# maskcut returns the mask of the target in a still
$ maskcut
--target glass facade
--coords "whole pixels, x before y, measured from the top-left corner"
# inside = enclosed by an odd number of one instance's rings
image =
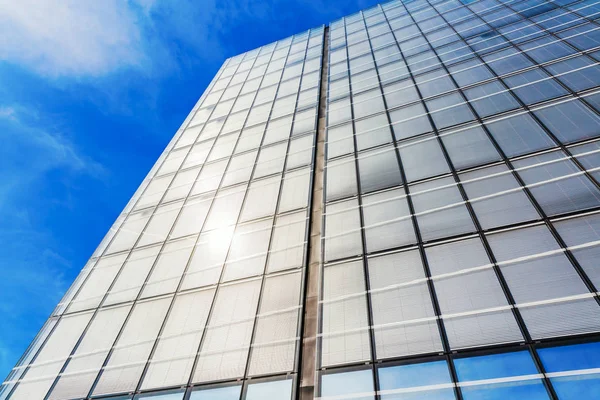
[[[600,398],[600,131],[600,0],[406,0],[389,2],[227,60],[142,185],[2,387],[0,399],[238,399],[411,399],[532,399],[573,400]]]

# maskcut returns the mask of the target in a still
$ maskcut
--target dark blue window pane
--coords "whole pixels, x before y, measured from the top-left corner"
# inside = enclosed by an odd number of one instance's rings
[[[588,343],[583,344],[541,349],[538,352],[546,371],[550,374],[551,382],[560,400],[573,400],[592,399],[597,398],[600,392],[600,374],[588,370],[600,368],[600,343]],[[562,376],[552,376],[553,373],[568,372]]]
[[[371,370],[363,370],[361,371],[356,371],[333,374],[322,375],[321,380],[321,397],[334,396],[339,396],[360,394],[364,394],[364,396],[358,397],[352,397],[353,399],[362,400],[374,399],[374,395],[373,378]]]
[[[405,365],[378,369],[378,374],[382,393],[381,398],[385,400],[399,399],[422,400],[454,400],[455,398],[452,382],[447,365],[445,361],[439,361],[435,362]],[[424,386],[439,385],[435,388],[424,388]]]
[[[505,400],[512,399],[545,400],[550,398],[540,378],[530,376],[539,374],[530,354],[526,351],[515,352],[459,359],[454,360],[458,378],[461,383],[469,382],[469,385],[462,385],[461,390],[465,400]],[[503,378],[512,378],[499,381],[485,381],[480,384],[476,381],[500,379]]]
[[[292,379],[285,379],[287,380],[274,381],[249,384],[245,398],[245,400],[262,400],[266,399],[273,400],[287,400],[291,399],[292,391]]]
[[[547,107],[534,111],[534,113],[548,128],[556,137],[564,143],[567,143],[583,139],[597,136],[600,132],[600,117],[579,101],[575,100]]]
[[[535,69],[516,75],[510,77],[505,79],[506,83],[520,99],[526,104],[532,104],[547,100],[564,95],[569,94],[566,90],[541,69]]]
[[[588,57],[580,56],[549,65],[548,70],[573,91],[580,91],[596,87],[596,86],[600,85],[600,67]]]

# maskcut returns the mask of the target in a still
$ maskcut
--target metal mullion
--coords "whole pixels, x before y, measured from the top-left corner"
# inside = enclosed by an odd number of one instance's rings
[[[193,386],[193,380],[195,371],[199,362],[201,350],[207,335],[209,325],[215,306],[225,269],[227,258],[231,249],[232,237],[224,259],[220,275],[215,288],[215,294],[212,300],[207,317],[206,322],[202,330],[201,338],[199,342],[190,373],[186,386],[190,387]],[[241,205],[237,220],[239,220],[243,207],[252,176],[256,167],[258,158],[260,151],[260,145],[257,149],[257,157],[252,167],[252,173],[247,183],[243,183],[240,185],[234,185],[233,187],[238,186],[247,185],[244,196],[244,200]],[[239,143],[241,135],[239,135],[231,155],[216,192],[217,194],[225,178],[227,170],[235,153],[235,149]],[[261,82],[256,90],[257,94],[259,89],[266,74],[266,68],[264,74],[259,78]],[[267,64],[271,62],[274,53],[276,49],[274,47],[270,54],[269,62]],[[249,108],[251,110],[256,99],[256,93]],[[261,145],[263,141],[266,133],[266,127],[261,138]],[[249,111],[245,118],[244,125],[247,121],[250,113]],[[215,201],[213,202],[207,214],[207,218],[209,214]]]
[[[262,305],[262,297],[267,276],[266,268],[270,257],[270,251],[273,239],[277,217],[278,215],[285,178],[287,175],[286,168],[289,151],[293,135],[293,131],[295,124],[295,120],[302,81],[308,46],[308,37],[307,39],[307,45],[304,51],[304,57],[297,90],[293,116],[294,117],[287,141],[286,153],[284,157],[284,161],[281,175],[277,201],[275,211],[273,215],[269,240],[267,247],[268,251],[262,273],[261,284],[253,325],[250,341],[250,345],[246,361],[246,365],[244,373],[244,379],[246,382],[249,378],[250,362],[253,352],[253,346],[256,335],[256,331],[259,320],[258,314]],[[295,358],[295,363],[298,362],[297,354],[300,344],[296,343]],[[242,399],[246,396],[243,389],[242,394]],[[279,85],[275,95],[276,99],[279,88]],[[271,109],[268,122],[270,122],[270,116],[272,112],[272,107]],[[302,316],[302,308],[298,314]],[[302,274],[302,280],[304,280],[305,274]],[[286,64],[290,53],[286,57]],[[285,70],[285,65],[282,73],[282,77]],[[301,297],[303,292],[301,289],[300,295]],[[297,364],[293,370],[297,370]],[[243,385],[247,388],[247,382]]]
[[[584,270],[568,248],[552,224],[550,223],[549,218],[533,195],[530,189],[526,187],[525,183],[518,174],[514,174],[514,166],[504,152],[497,148],[500,152],[500,154],[506,161],[517,180],[532,202],[537,211],[559,246],[566,249],[565,254],[584,283],[589,291],[593,294],[597,294],[597,289]],[[519,97],[513,95],[511,90],[492,68],[489,68],[492,74],[520,105],[542,128],[556,144],[558,149],[562,150],[580,170],[596,188],[600,189],[600,184],[596,181],[582,164],[575,158],[571,152],[546,126]],[[469,106],[476,116],[479,122],[495,145],[497,144],[493,139],[484,126],[481,119],[472,106],[467,100]],[[528,55],[524,52],[522,53],[533,65],[539,65]],[[487,65],[478,53],[475,52],[476,56],[483,64]],[[543,66],[539,66],[542,70],[550,76],[552,76]],[[511,44],[512,42],[505,37],[501,33],[497,33]],[[595,301],[600,305],[600,298],[594,296]],[[575,93],[563,85],[571,95]],[[462,91],[459,86],[459,92],[465,97]],[[451,78],[456,85],[453,77]]]
[[[397,142],[394,135],[393,138],[397,156],[400,163],[402,176],[404,183],[406,197],[414,227],[418,246],[430,296],[435,315],[447,365],[453,382],[458,382],[457,376],[453,361],[449,355],[451,351],[448,337],[446,332],[441,310],[435,289],[431,277],[431,271],[428,262],[417,218],[415,214],[415,210],[399,152],[397,148]],[[421,104],[424,108],[430,124],[434,129],[435,125],[430,113],[417,84],[411,68],[407,62],[406,57],[397,44],[400,54],[409,74],[411,80],[418,95]],[[458,400],[462,400],[462,393],[455,384],[453,388],[455,396]],[[410,13],[408,15],[422,34],[421,30]],[[397,43],[398,42],[395,32],[391,31]],[[388,112],[386,112],[388,119],[392,124]],[[386,21],[389,23],[386,15]]]

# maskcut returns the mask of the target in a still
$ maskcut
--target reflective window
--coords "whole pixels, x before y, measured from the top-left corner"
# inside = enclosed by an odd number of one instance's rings
[[[373,385],[373,378],[371,370],[360,370],[358,371],[336,373],[330,373],[321,375],[321,384],[320,388],[321,394],[321,398],[327,399],[328,397],[335,398],[343,398],[349,395],[354,395],[351,397],[360,400],[365,400],[374,399],[375,395]],[[356,396],[358,394],[362,395],[360,397]]]
[[[379,378],[380,387],[383,392],[381,396],[382,399],[389,399],[408,398],[416,400],[452,400],[456,398],[454,392],[453,385],[447,365],[445,361],[433,361],[435,362],[402,365],[390,367],[380,368],[377,371]]]

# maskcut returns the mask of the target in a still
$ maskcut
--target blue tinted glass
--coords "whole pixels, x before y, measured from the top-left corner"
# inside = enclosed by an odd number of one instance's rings
[[[218,388],[202,389],[195,391],[191,392],[190,400],[238,400],[240,396],[241,392],[241,384],[236,386],[231,386]]]
[[[538,371],[530,355],[527,351],[516,352],[458,359],[454,360],[459,382],[469,382],[468,386],[462,385],[461,390],[465,400],[483,399],[490,400],[524,399],[531,400],[544,400],[549,398],[541,379],[537,378]],[[492,380],[498,378],[513,378],[500,381],[486,381],[479,384],[475,381],[482,380]]]
[[[373,382],[373,378],[371,370],[363,370],[333,374],[328,374],[321,377],[321,397],[347,395],[360,393],[368,395],[359,398],[361,399],[372,399],[374,393]]]
[[[245,399],[248,400],[261,400],[265,399],[280,400],[288,400],[291,398],[292,390],[292,382],[291,378],[286,380],[274,381],[270,382],[256,383],[248,385],[247,393]]]
[[[452,382],[447,365],[445,361],[439,361],[428,363],[404,365],[385,368],[381,368],[378,372],[381,390],[383,391],[381,399],[397,399],[404,398],[399,394],[409,395],[411,400],[451,400],[455,399]],[[423,386],[438,385],[443,385],[448,383],[447,387],[428,389],[422,388]]]
[[[543,364],[551,379],[552,384],[560,400],[576,400],[597,398],[600,391],[600,375],[588,370],[600,368],[600,343],[589,343],[583,344],[541,349],[538,352]],[[552,377],[552,373],[561,372],[572,371],[565,376]]]

